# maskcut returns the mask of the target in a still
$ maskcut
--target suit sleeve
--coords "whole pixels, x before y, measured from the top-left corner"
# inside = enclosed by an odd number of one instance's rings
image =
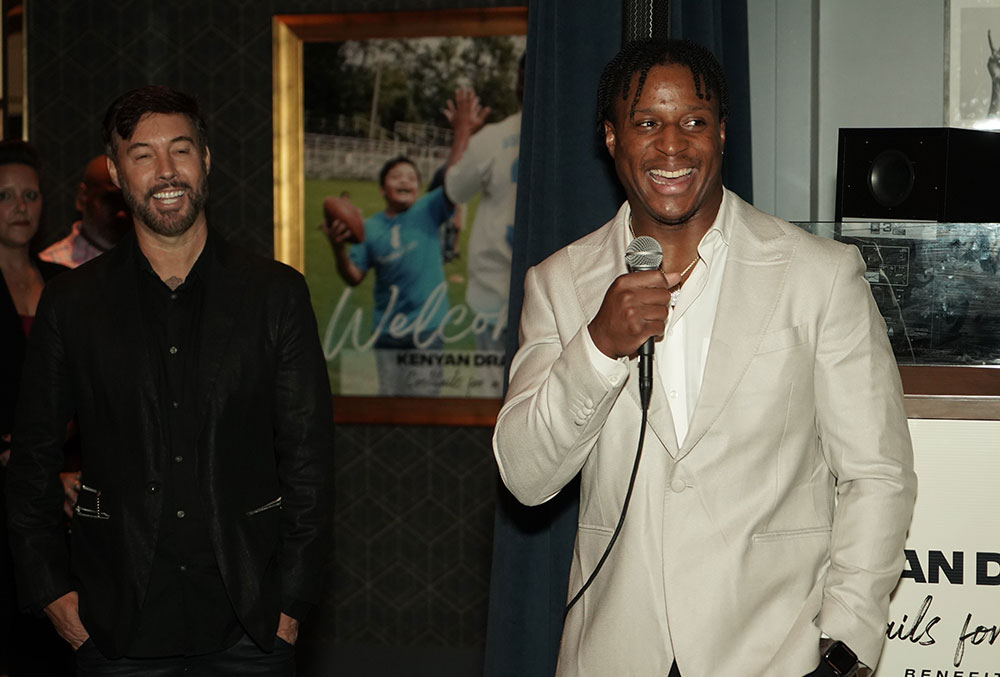
[[[328,526],[332,503],[331,499],[333,439],[332,403],[326,364],[319,341],[319,335],[304,279],[297,275],[284,305],[278,333],[278,357],[275,384],[275,445],[282,496],[280,565],[281,569],[282,612],[300,620],[318,598],[329,541]]]
[[[49,603],[71,590],[62,487],[58,474],[64,459],[63,446],[67,424],[73,410],[72,397],[60,316],[46,287],[42,295],[33,324],[25,360],[6,485],[10,538],[21,606],[36,613]]]
[[[866,665],[875,666],[881,651],[890,596],[903,567],[903,546],[911,517],[916,489],[911,446],[898,370],[887,337],[885,325],[863,276],[864,264],[856,248],[844,249],[825,316],[821,317],[815,366],[817,425],[826,462],[837,479],[837,499],[823,603],[817,622],[823,632],[848,644]]]
[[[587,321],[581,314],[567,323],[568,330],[560,331],[552,303],[560,298],[567,308],[575,297],[572,290],[557,291],[541,283],[539,269],[533,268],[527,272],[520,329],[520,346],[512,361],[508,393],[498,418],[493,441],[496,460],[504,483],[518,500],[527,505],[537,505],[550,499],[577,475],[593,451],[610,411],[626,382],[627,366],[618,363],[617,375],[609,379],[598,371],[591,362],[586,343]]]

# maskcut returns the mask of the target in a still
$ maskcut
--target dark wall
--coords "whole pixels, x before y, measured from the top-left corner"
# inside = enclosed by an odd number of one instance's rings
[[[46,204],[41,240],[46,243],[64,235],[73,220],[72,194],[88,159],[101,152],[100,122],[108,102],[127,89],[149,83],[167,84],[194,94],[201,102],[209,127],[212,161],[209,227],[261,253],[272,254],[271,15],[277,13],[425,10],[526,4],[518,1],[359,0],[335,2],[314,0],[144,0],[132,2],[49,2],[37,0],[27,7],[29,135],[44,160],[43,183]],[[335,486],[337,493],[329,589],[303,634],[314,645],[394,647],[477,647],[483,643],[495,486],[489,429],[340,425],[337,434]]]

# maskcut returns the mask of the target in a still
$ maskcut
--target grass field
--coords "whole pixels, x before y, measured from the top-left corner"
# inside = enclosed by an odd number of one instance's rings
[[[347,313],[342,313],[330,334],[328,326],[339,301],[345,292],[349,294],[348,308],[361,312],[360,336],[366,340],[372,332],[372,317],[374,274],[371,270],[360,285],[352,289],[343,282],[336,270],[331,246],[318,226],[322,221],[322,202],[325,197],[348,191],[352,202],[359,207],[366,217],[383,210],[385,205],[376,181],[347,180],[305,180],[305,220],[304,245],[305,273],[318,323],[321,338],[330,337],[335,341],[344,335]],[[463,228],[459,238],[459,256],[445,265],[445,278],[448,283],[449,300],[452,306],[463,303],[466,285],[466,261],[467,241],[478,198],[466,206]],[[375,382],[374,362],[370,354],[351,351],[344,356],[347,360],[371,360],[370,371],[366,366],[350,371],[370,374],[370,379],[341,383],[340,355],[327,362],[334,394],[374,394]],[[474,350],[472,336],[448,346],[449,350]],[[324,349],[329,353],[332,342],[324,341]]]

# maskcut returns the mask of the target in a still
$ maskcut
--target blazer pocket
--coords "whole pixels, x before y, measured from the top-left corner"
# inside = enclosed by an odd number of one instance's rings
[[[614,533],[614,528],[602,526],[603,525],[582,524],[578,524],[578,531],[590,532],[609,536]]]
[[[279,495],[279,497],[247,512],[244,514],[248,517],[276,508],[280,508],[282,503],[282,499]]]
[[[799,529],[757,533],[752,536],[753,543],[763,543],[829,535],[832,530],[832,526],[822,526]]]
[[[808,328],[803,325],[797,325],[763,335],[757,350],[757,355],[761,354],[783,350],[808,342]]]

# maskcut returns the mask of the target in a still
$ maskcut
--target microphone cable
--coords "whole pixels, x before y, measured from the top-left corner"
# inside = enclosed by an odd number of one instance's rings
[[[605,550],[593,571],[580,589],[567,605],[564,612],[564,621],[570,611],[593,582],[607,560],[620,533],[625,520],[634,487],[641,458],[647,424],[647,416],[652,384],[653,338],[651,337],[639,347],[639,383],[641,411],[641,428],[635,457],[627,490],[619,519]],[[630,272],[656,270],[660,268],[662,260],[662,249],[657,239],[644,235],[633,238],[627,247],[625,256],[626,264]],[[628,228],[631,230],[631,219]]]
[[[593,582],[608,558],[619,535],[625,520],[636,479],[641,458],[647,424],[647,414],[648,402],[642,408],[641,425],[639,438],[635,457],[627,490],[618,522],[607,546],[603,554],[592,572],[584,584],[567,605],[564,612],[564,622],[572,608],[580,599]]]

